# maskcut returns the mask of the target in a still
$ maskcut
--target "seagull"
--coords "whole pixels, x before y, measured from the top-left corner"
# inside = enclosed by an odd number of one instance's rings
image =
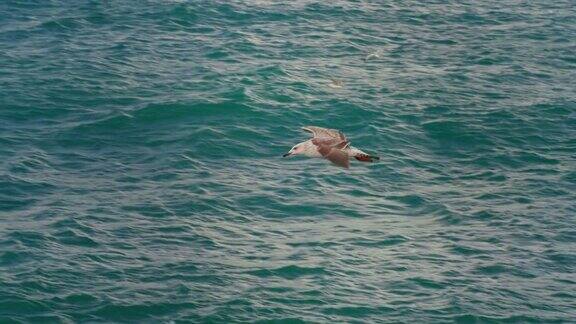
[[[324,158],[341,167],[349,168],[349,159],[354,158],[357,160],[365,162],[373,162],[380,157],[370,155],[352,146],[346,137],[340,130],[330,129],[314,126],[306,126],[301,128],[308,132],[312,133],[313,138],[295,145],[289,152],[282,156],[286,157],[300,154],[309,157],[319,157]]]

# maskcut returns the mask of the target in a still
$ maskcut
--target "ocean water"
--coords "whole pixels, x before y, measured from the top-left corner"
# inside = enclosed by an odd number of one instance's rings
[[[576,4],[572,0],[435,1],[291,1],[221,0],[164,1],[4,0],[0,2],[0,323],[21,323],[571,323],[576,323]],[[321,159],[281,158],[293,145],[309,137],[299,127],[313,125],[341,129],[355,146],[381,157],[378,163],[353,162],[349,170],[338,168]],[[342,80],[342,88],[332,87],[331,80]]]

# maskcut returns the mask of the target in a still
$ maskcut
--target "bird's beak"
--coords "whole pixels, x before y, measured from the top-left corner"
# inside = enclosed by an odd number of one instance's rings
[[[291,153],[287,153],[283,155],[283,157],[287,157],[291,155]]]

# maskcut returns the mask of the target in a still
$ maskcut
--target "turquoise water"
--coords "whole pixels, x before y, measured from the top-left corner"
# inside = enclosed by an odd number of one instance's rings
[[[70,1],[3,0],[0,9],[0,323],[184,323],[188,322],[361,323],[515,323],[574,322],[576,315],[576,7],[573,1],[286,1]],[[342,129],[355,146],[382,157],[377,164],[354,162],[348,171],[320,159],[280,158],[291,146],[308,138],[298,127],[312,125]],[[343,80],[343,88],[330,87],[331,79]]]

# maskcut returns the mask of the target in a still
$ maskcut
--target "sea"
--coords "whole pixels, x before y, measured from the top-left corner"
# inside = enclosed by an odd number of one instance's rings
[[[336,0],[324,1],[302,0],[1,0],[0,5],[0,323],[576,323],[576,2],[572,0]],[[352,145],[380,158],[374,164],[353,160],[348,170],[321,158],[281,157],[294,145],[310,138],[305,125],[342,130]]]

